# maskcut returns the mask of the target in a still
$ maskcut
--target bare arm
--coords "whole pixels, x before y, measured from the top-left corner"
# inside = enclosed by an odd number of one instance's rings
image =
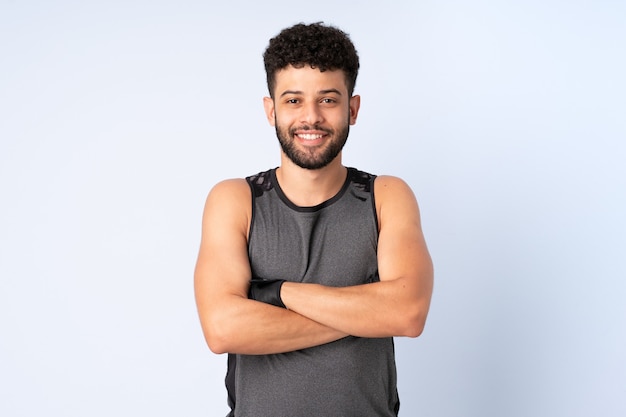
[[[326,343],[344,337],[344,333],[320,324],[292,311],[248,299],[247,294],[251,273],[247,251],[247,236],[251,214],[251,192],[245,180],[229,180],[216,185],[207,198],[203,219],[202,238],[194,278],[196,302],[204,335],[211,350],[216,353],[264,354],[286,352]]]
[[[311,319],[349,334],[362,337],[417,336],[422,332],[430,304],[433,282],[433,267],[421,229],[418,205],[412,192],[404,182],[395,177],[378,177],[375,182],[375,192],[380,229],[378,249],[378,258],[380,282],[362,285],[336,288],[319,285],[285,282],[280,294],[287,308]]]

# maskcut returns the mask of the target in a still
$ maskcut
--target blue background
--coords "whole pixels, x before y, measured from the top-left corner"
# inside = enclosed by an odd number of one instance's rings
[[[419,339],[396,339],[402,416],[461,417],[626,416],[626,168],[626,3],[619,1],[345,1],[292,2],[288,1],[34,1],[0,0],[0,416],[221,416],[227,412],[223,382],[227,358],[210,353],[202,337],[194,305],[192,275],[199,242],[202,206],[208,190],[220,179],[245,176],[278,165],[279,151],[273,129],[266,123],[261,102],[266,90],[261,56],[269,38],[290,24],[324,20],[349,32],[359,51],[362,68],[355,92],[362,96],[362,110],[344,153],[344,163],[375,173],[401,176],[412,186],[420,202],[425,232],[435,264],[436,284],[427,328]]]

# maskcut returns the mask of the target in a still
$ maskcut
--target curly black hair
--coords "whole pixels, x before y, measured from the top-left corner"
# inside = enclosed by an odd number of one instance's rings
[[[308,65],[321,71],[331,70],[344,70],[348,92],[352,97],[359,68],[359,58],[356,50],[348,34],[335,27],[318,22],[308,25],[301,23],[282,30],[277,36],[271,39],[268,46],[263,55],[269,93],[273,98],[275,85],[275,74],[290,65],[299,68]]]

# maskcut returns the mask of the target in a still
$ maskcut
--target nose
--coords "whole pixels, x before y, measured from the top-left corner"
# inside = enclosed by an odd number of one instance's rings
[[[318,103],[313,101],[308,103],[302,107],[301,122],[310,126],[313,126],[322,122],[323,120],[323,115],[319,107]]]

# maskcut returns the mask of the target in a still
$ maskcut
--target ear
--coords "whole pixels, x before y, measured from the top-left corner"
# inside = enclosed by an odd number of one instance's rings
[[[264,97],[263,100],[264,109],[266,114],[267,119],[271,126],[275,126],[275,111],[274,100],[270,97]]]
[[[350,114],[349,117],[349,124],[353,126],[356,122],[358,114],[360,107],[360,97],[359,95],[355,95],[350,98],[349,105]]]

